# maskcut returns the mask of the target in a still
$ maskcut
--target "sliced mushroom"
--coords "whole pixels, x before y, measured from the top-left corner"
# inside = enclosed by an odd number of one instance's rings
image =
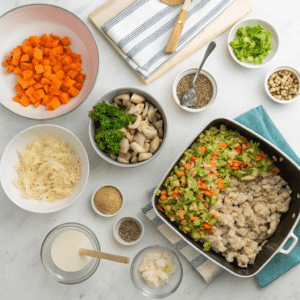
[[[144,148],[146,152],[149,152],[150,148],[150,144],[151,143],[147,142],[144,144]]]
[[[148,118],[150,123],[152,123],[154,119],[156,114],[157,108],[154,108],[154,106],[150,105],[150,107],[148,111]]]
[[[163,127],[163,120],[159,120],[153,123],[156,128],[158,129]]]
[[[157,135],[150,143],[150,153],[152,153],[156,152],[156,151],[158,148],[160,144],[159,142],[159,138]]]
[[[123,99],[122,103],[123,101],[123,107],[124,105],[126,109],[130,109],[131,105],[131,101],[128,99]]]
[[[129,149],[129,140],[127,138],[123,138],[125,139],[122,139],[120,145],[121,143],[121,147],[119,152],[123,153],[127,153]]]
[[[144,147],[144,144],[147,139],[145,135],[143,133],[139,132],[137,132],[136,135],[135,135],[133,140],[139,144],[140,146]]]
[[[162,144],[163,140],[164,139],[159,139],[159,144]]]
[[[145,101],[145,98],[142,96],[135,93],[134,92],[130,99],[130,101],[136,104],[137,104],[141,103]]]
[[[146,119],[141,122],[137,129],[139,132],[142,132],[142,127],[144,124],[149,125],[150,125],[147,117]]]
[[[154,155],[151,153],[141,153],[140,155],[139,153],[138,160],[139,161],[143,161],[148,159],[152,157]]]
[[[128,132],[129,131],[125,128],[121,128],[120,131],[124,133],[125,136]]]
[[[131,129],[129,130],[130,134],[134,136],[136,132],[136,129]]]
[[[157,121],[157,117],[155,116],[151,123],[153,124]]]
[[[135,112],[135,105],[131,103],[129,108],[126,108],[124,111],[125,114],[130,114]]]
[[[125,136],[129,141],[131,144],[134,138],[134,136],[129,133],[131,132],[127,132],[127,134]]]
[[[147,138],[151,140],[154,139],[157,134],[157,130],[152,126],[148,125],[149,124],[144,123],[142,127],[142,131],[143,133]]]
[[[156,113],[156,116],[159,121],[161,119],[161,115],[158,113]],[[123,102],[124,104],[124,101]]]
[[[113,154],[111,154],[110,157],[115,160],[117,160],[117,156]]]
[[[138,144],[139,143],[134,142],[130,144],[130,148],[136,153],[144,153],[145,151],[145,149]]]
[[[119,152],[119,157],[124,159],[128,161],[130,160],[132,155],[130,155],[132,154],[128,152],[126,153]]]
[[[145,118],[147,116],[150,104],[147,102],[145,102],[145,106],[144,110],[142,114],[142,117]]]
[[[129,161],[125,159],[120,157],[121,156],[118,156],[117,161],[121,163],[129,164]]]
[[[135,116],[136,118],[134,123],[128,126],[128,129],[136,129],[140,124],[142,120],[142,116],[139,114],[135,114]]]
[[[163,130],[162,128],[158,128],[158,134],[159,138],[163,138],[164,135]]]
[[[131,105],[130,109],[126,112],[124,110],[124,113],[132,115],[138,113],[136,114],[141,114],[144,108],[144,104],[142,103],[140,104],[136,104],[138,105],[131,104]]]
[[[119,95],[114,98],[114,102],[118,104],[118,105],[122,107],[122,102],[120,100],[128,99],[128,100],[130,99],[130,95],[128,94],[123,94]]]
[[[136,163],[138,159],[137,158],[137,154],[134,152],[132,152],[131,164],[132,163]]]

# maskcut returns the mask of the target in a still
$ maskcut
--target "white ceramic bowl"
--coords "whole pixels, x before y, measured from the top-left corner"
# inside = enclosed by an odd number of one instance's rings
[[[156,158],[162,150],[165,145],[167,140],[168,128],[168,124],[166,115],[162,107],[158,101],[152,96],[146,92],[138,89],[127,87],[116,89],[111,91],[102,96],[94,105],[94,106],[104,101],[108,104],[112,104],[115,96],[123,94],[130,93],[128,94],[136,93],[144,97],[145,97],[146,101],[153,105],[161,115],[164,122],[164,135],[162,143],[152,157],[144,161],[133,163],[125,164],[127,163],[121,163],[113,159],[109,156],[103,151],[99,149],[97,145],[94,137],[96,130],[96,128],[94,120],[90,118],[89,127],[89,137],[92,145],[97,154],[102,158],[113,165],[125,168],[129,168],[138,167],[148,163],[152,160]]]
[[[85,187],[89,176],[89,162],[87,153],[83,145],[77,137],[67,129],[54,125],[44,124],[46,125],[39,125],[31,127],[23,131],[13,138],[5,149],[1,158],[0,167],[0,178],[4,191],[10,200],[20,207],[26,210],[37,213],[51,213],[63,209],[78,199]],[[44,203],[37,200],[29,200],[22,197],[20,192],[13,183],[14,179],[18,178],[18,174],[14,167],[20,163],[17,151],[25,150],[28,144],[42,138],[47,137],[47,135],[59,140],[64,141],[79,155],[82,164],[81,169],[81,180],[69,198],[62,199],[53,203],[45,201]]]
[[[298,94],[294,96],[291,100],[279,100],[273,97],[269,91],[267,86],[268,84],[269,77],[275,72],[281,70],[286,70],[292,72],[296,75],[298,80],[298,84],[300,84],[300,74],[298,70],[292,67],[288,66],[277,66],[269,71],[266,76],[265,78],[264,87],[265,85],[265,90],[270,99],[271,99],[275,102],[281,104],[289,104],[293,102],[294,102],[300,98],[300,89],[298,86]]]
[[[258,19],[245,19],[235,24],[232,28],[229,34],[228,39],[228,48],[231,55],[235,62],[236,62],[240,65],[247,68],[260,68],[265,66],[271,62],[276,55],[279,49],[279,35],[274,26],[272,25],[268,22],[264,20]],[[262,64],[260,64],[256,65],[244,62],[239,61],[236,57],[232,48],[229,44],[231,42],[236,38],[236,32],[240,27],[253,26],[257,26],[258,24],[265,28],[267,30],[271,32],[271,46],[273,50],[269,51],[269,55],[264,59]]]
[[[201,108],[197,109],[190,108],[185,106],[182,106],[178,97],[177,96],[177,86],[181,79],[186,75],[191,74],[195,74],[199,70],[196,68],[191,68],[184,71],[177,76],[173,84],[173,96],[177,105],[182,109],[188,112],[193,113],[198,113],[206,110],[210,108],[214,103],[217,95],[218,89],[216,81],[212,75],[206,71],[202,69],[199,75],[203,75],[207,77],[210,81],[212,85],[213,89],[213,93],[212,98],[209,103],[205,106]]]
[[[48,110],[46,106],[40,105],[37,109],[32,105],[25,107],[11,99],[17,94],[14,88],[17,76],[15,73],[7,74],[6,68],[0,66],[0,84],[1,96],[0,103],[5,107],[14,113],[23,117],[42,120],[55,118],[70,112],[83,103],[90,93],[95,83],[99,67],[99,57],[97,45],[92,34],[84,22],[72,13],[60,7],[46,4],[32,4],[30,5],[21,6],[9,11],[0,17],[0,34],[1,38],[0,57],[1,62],[5,59],[16,46],[23,44],[24,39],[30,36],[35,35],[39,37],[45,33],[49,35],[51,33],[60,37],[68,36],[71,42],[70,48],[74,53],[81,54],[83,71],[87,76],[82,89],[76,97],[71,99],[69,103],[59,106],[56,110],[52,111]]]
[[[113,229],[113,233],[116,239],[120,244],[128,246],[133,245],[139,242],[142,238],[144,234],[144,227],[142,223],[138,218],[131,216],[127,216],[119,219],[115,222]],[[122,239],[121,238],[119,235],[119,228],[122,222],[129,219],[130,219],[134,221],[140,225],[141,231],[140,237],[136,240],[132,242],[127,242]]]
[[[93,208],[96,213],[103,217],[112,217],[116,215],[123,209],[125,202],[125,198],[123,194],[119,188],[115,186],[111,185],[103,185],[105,186],[101,186],[95,190],[93,194],[91,199],[91,203]],[[108,215],[103,213],[96,208],[94,201],[95,193],[96,195],[97,191],[105,187],[112,187],[118,190],[122,198],[122,205],[118,211],[114,214]]]

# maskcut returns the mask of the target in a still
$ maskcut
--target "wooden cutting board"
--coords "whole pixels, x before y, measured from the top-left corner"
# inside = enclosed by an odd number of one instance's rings
[[[145,80],[135,71],[136,75],[147,85],[184,60],[203,46],[210,41],[233,25],[253,9],[252,5],[249,0],[237,0],[218,17],[211,23],[181,50],[157,70],[152,76]],[[110,0],[89,15],[89,18],[99,31],[120,55],[125,59],[127,57],[123,51],[117,46],[103,30],[102,26],[115,17],[137,0]]]

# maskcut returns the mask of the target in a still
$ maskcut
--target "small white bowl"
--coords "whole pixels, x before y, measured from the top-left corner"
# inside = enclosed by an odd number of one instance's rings
[[[267,74],[265,78],[265,82],[264,84],[267,95],[275,102],[281,104],[289,104],[299,99],[300,97],[300,92],[299,94],[300,89],[298,86],[298,94],[294,96],[291,100],[279,100],[273,97],[269,91],[267,86],[268,84],[268,80],[271,75],[272,74],[277,71],[282,70],[286,70],[291,72],[295,74],[298,80],[298,84],[300,84],[300,72],[296,69],[292,67],[288,66],[277,66],[269,71]]]
[[[184,71],[177,76],[173,84],[173,96],[175,100],[175,101],[180,108],[188,112],[193,113],[198,113],[206,110],[212,106],[215,101],[217,94],[218,89],[217,84],[214,78],[211,74],[206,71],[202,69],[199,75],[203,75],[207,77],[210,81],[212,85],[213,89],[213,93],[212,98],[209,103],[205,106],[201,108],[197,109],[190,108],[186,106],[182,106],[178,97],[177,96],[177,86],[181,79],[186,75],[190,74],[194,74],[199,70],[196,68],[191,68]]]
[[[133,245],[139,242],[142,238],[144,234],[144,227],[142,223],[138,218],[131,216],[125,216],[127,217],[123,217],[117,220],[114,225],[113,232],[116,239],[120,244],[128,246]],[[127,242],[122,239],[121,238],[119,235],[119,228],[122,222],[128,219],[131,219],[137,223],[139,224],[141,231],[140,237],[136,240],[132,242]]]
[[[265,66],[271,62],[276,55],[279,49],[279,35],[274,26],[272,25],[268,22],[264,20],[260,19],[247,19],[239,22],[234,25],[231,30],[228,37],[228,48],[231,55],[235,62],[236,62],[240,65],[247,68],[260,68]],[[232,48],[229,44],[231,42],[236,38],[236,32],[240,27],[253,26],[257,26],[258,24],[265,28],[267,30],[271,32],[271,45],[272,49],[273,50],[269,51],[269,55],[264,59],[262,64],[260,64],[256,65],[244,62],[239,61],[236,57]]]
[[[123,209],[125,201],[124,195],[123,194],[119,188],[115,186],[111,185],[105,185],[96,189],[93,194],[91,199],[91,203],[93,208],[96,213],[103,217],[112,217],[116,215]],[[119,210],[115,213],[110,215],[106,214],[103,213],[99,211],[96,207],[94,203],[94,197],[98,190],[105,187],[112,187],[118,190],[122,198],[122,205]]]
[[[68,130],[62,127],[55,125],[45,124],[31,127],[23,131],[13,138],[5,149],[1,158],[0,169],[0,177],[3,189],[10,200],[20,207],[26,210],[37,213],[49,213],[61,210],[69,205],[79,198],[87,183],[89,175],[89,162],[87,153],[81,141],[72,133]],[[18,188],[13,184],[13,180],[19,177],[18,173],[13,166],[20,164],[19,156],[17,151],[24,150],[26,149],[28,144],[37,140],[48,137],[49,136],[54,137],[55,139],[66,142],[70,146],[71,146],[80,158],[81,162],[81,178],[79,183],[73,192],[70,197],[53,202],[33,200],[23,198]]]

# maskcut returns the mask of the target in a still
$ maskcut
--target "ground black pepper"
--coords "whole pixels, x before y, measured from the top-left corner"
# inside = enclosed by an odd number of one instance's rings
[[[128,242],[132,242],[138,239],[141,233],[141,229],[139,225],[134,221],[130,219],[126,219],[128,220],[123,221],[120,226],[119,229],[119,235],[124,241]]]
[[[213,92],[213,88],[211,83],[209,79],[205,76],[201,74],[200,74],[197,79],[195,83],[194,89],[195,89],[197,97],[197,101],[195,105],[189,108],[192,108],[197,109],[206,106],[210,101],[212,97]],[[192,82],[194,78],[195,74],[187,74],[180,80],[177,86],[177,96],[180,101],[181,101],[184,95],[192,86]]]

